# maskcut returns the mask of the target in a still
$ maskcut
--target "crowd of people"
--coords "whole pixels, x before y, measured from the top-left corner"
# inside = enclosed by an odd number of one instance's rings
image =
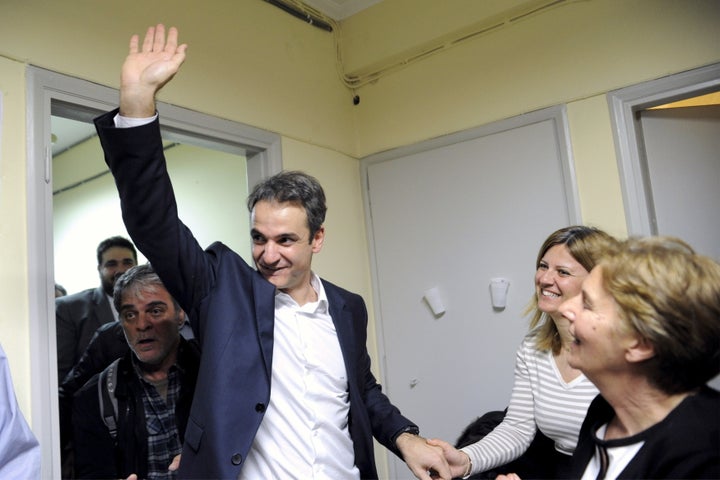
[[[404,416],[384,393],[372,372],[367,347],[367,312],[363,298],[319,277],[312,269],[312,258],[324,248],[326,199],[317,179],[299,171],[283,171],[255,185],[248,198],[254,268],[220,241],[204,249],[178,217],[174,192],[167,172],[155,96],[183,65],[187,45],[178,43],[178,30],[160,25],[148,28],[144,40],[132,35],[129,53],[122,67],[119,108],[95,119],[96,129],[119,194],[125,225],[132,240],[111,236],[96,249],[101,286],[71,296],[56,288],[63,478],[378,479],[372,439],[403,459],[416,478],[593,478],[720,478],[720,393],[706,384],[720,372],[720,264],[698,253],[680,239],[665,237],[617,239],[597,228],[578,225],[554,230],[540,247],[535,265],[534,290],[529,307],[530,329],[517,350],[514,385],[506,410],[482,436],[463,446],[421,436],[419,426]],[[0,471],[39,471],[38,444],[21,415],[3,416],[0,428]],[[16,408],[3,353],[0,349],[3,401]],[[138,266],[136,247],[150,262]]]

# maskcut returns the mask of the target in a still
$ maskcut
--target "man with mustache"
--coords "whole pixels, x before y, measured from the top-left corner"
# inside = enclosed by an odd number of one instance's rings
[[[180,331],[186,315],[169,293],[151,266],[146,264],[132,268],[116,281],[114,293],[114,302],[130,351],[93,378],[75,395],[73,406],[73,424],[75,444],[75,478],[124,478],[136,473],[140,478],[175,479],[175,472],[168,469],[174,457],[180,454],[197,375],[200,353],[196,343],[181,336]],[[107,408],[112,397],[116,404],[116,408]],[[115,422],[106,422],[104,418],[112,417]]]

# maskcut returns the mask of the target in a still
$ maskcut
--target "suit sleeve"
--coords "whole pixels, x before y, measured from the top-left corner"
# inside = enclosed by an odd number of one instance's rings
[[[382,391],[381,385],[377,381],[371,370],[371,360],[366,347],[367,333],[367,312],[365,304],[361,297],[353,295],[357,301],[352,310],[359,313],[355,323],[357,329],[356,333],[361,351],[358,363],[359,371],[362,381],[364,403],[370,420],[373,436],[383,445],[402,459],[402,457],[394,442],[396,436],[408,427],[418,428],[414,423],[402,415],[399,409],[391,403],[389,398]]]
[[[171,293],[194,321],[192,313],[212,285],[215,270],[204,255],[203,250],[187,227],[178,218],[177,206],[170,178],[167,171],[158,119],[147,125],[129,128],[115,128],[113,119],[117,110],[96,118],[95,123],[107,163],[113,175],[120,196],[123,219],[129,234],[139,249],[149,260]],[[202,327],[193,323],[193,329],[198,336],[202,335]]]
[[[58,383],[62,382],[67,374],[72,368],[74,364],[77,332],[74,324],[72,320],[72,315],[69,309],[69,305],[62,301],[56,301],[56,331],[57,353],[58,379]]]

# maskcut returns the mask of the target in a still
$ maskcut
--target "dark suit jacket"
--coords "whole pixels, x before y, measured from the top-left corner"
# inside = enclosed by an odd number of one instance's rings
[[[96,331],[103,324],[115,321],[108,299],[101,286],[56,299],[56,327],[58,374],[58,383],[62,382],[69,371],[78,362]]]
[[[132,240],[153,265],[168,289],[191,318],[193,330],[201,343],[202,357],[195,397],[187,427],[180,471],[180,478],[237,478],[269,403],[273,342],[275,288],[234,252],[221,243],[214,243],[204,252],[189,230],[177,217],[177,208],[165,164],[158,122],[129,129],[115,129],[113,123],[115,110],[96,119],[96,125],[105,154],[106,161],[114,175],[120,195],[124,221]],[[350,402],[349,428],[354,447],[355,461],[362,478],[377,478],[373,450],[372,437],[398,455],[393,438],[406,427],[414,425],[391,404],[371,372],[370,358],[366,348],[367,330],[367,312],[362,297],[323,281],[347,371]]]

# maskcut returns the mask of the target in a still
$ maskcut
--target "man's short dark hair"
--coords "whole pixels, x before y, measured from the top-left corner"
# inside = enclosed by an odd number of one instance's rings
[[[129,249],[132,253],[136,264],[137,262],[137,252],[135,247],[131,241],[121,236],[114,236],[101,241],[97,248],[97,257],[98,265],[102,265],[102,258],[104,253],[109,249],[115,247],[119,247]]]
[[[130,290],[138,291],[149,286],[158,286],[166,289],[162,281],[149,263],[141,265],[137,265],[131,268],[119,277],[115,283],[113,291],[113,303],[119,313],[122,303],[122,298],[125,293]],[[180,310],[178,303],[171,294],[173,304],[177,310]]]
[[[307,216],[308,227],[310,231],[310,241],[323,224],[327,209],[324,191],[317,179],[301,171],[284,171],[262,181],[254,187],[248,198],[247,203],[248,208],[251,212],[257,202],[262,201],[273,201],[281,203],[290,203],[304,208]]]

